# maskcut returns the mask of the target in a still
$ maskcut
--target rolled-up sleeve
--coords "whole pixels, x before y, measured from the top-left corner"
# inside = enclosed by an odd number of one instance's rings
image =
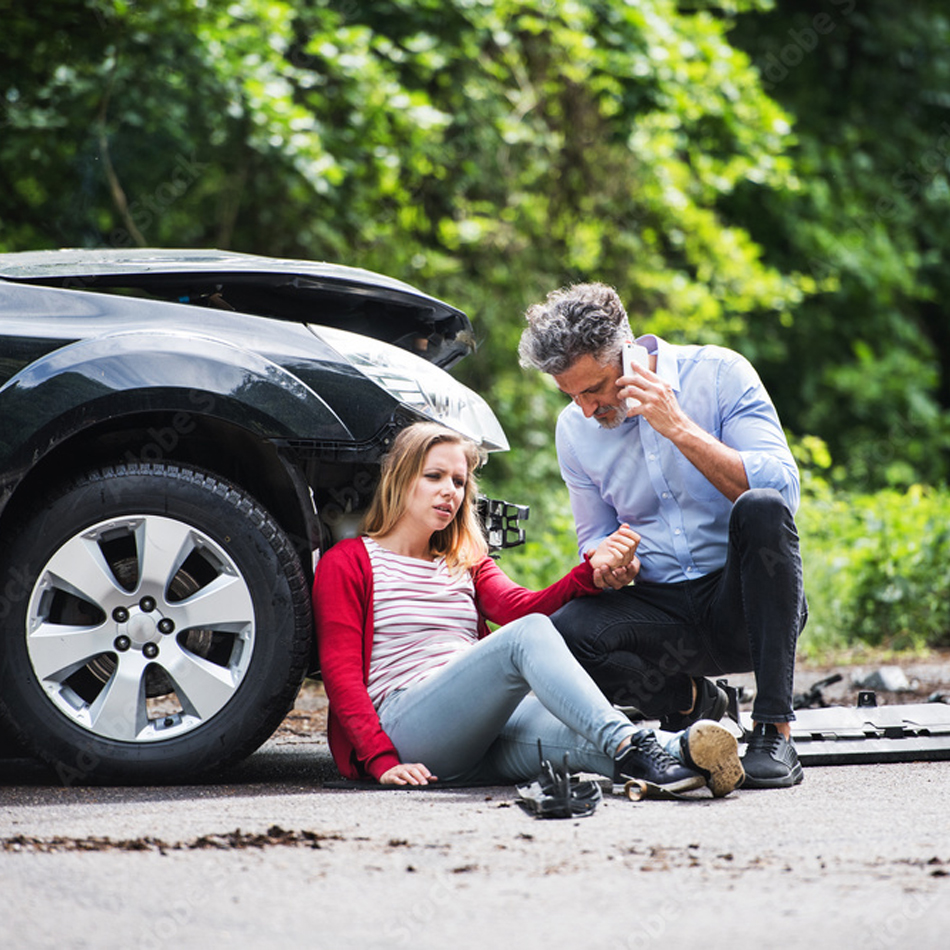
[[[746,473],[750,488],[771,488],[780,492],[794,515],[800,503],[800,480],[798,468],[790,449],[773,403],[752,365],[744,357],[738,357],[724,367],[720,385],[720,407],[723,421],[721,441],[739,451]]]

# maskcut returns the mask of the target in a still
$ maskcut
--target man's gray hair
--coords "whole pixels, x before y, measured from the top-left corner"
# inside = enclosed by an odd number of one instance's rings
[[[619,355],[622,342],[631,336],[626,311],[616,291],[602,282],[573,285],[550,292],[544,302],[530,306],[525,315],[528,325],[522,334],[519,346],[520,364],[526,368],[532,367],[551,375],[559,375],[565,372],[581,357],[588,354],[604,366]]]

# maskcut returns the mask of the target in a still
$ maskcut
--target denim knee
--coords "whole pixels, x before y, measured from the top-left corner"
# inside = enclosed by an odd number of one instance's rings
[[[761,538],[767,538],[794,525],[792,514],[781,493],[774,489],[750,489],[739,496],[734,504],[730,520],[730,530],[745,537],[754,534]]]
[[[788,514],[789,510],[784,498],[779,491],[770,488],[748,489],[735,501],[733,508],[733,517],[739,517],[770,518],[775,516]]]
[[[561,642],[562,639],[549,616],[539,613],[532,613],[524,616],[510,625],[517,628],[517,639],[523,643],[528,640],[537,642],[539,647],[547,645],[555,641]]]

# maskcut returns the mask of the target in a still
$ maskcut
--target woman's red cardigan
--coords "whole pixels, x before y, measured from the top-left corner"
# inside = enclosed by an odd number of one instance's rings
[[[370,776],[378,780],[386,771],[401,762],[397,751],[383,729],[366,689],[373,642],[373,581],[371,563],[362,538],[339,541],[318,560],[313,588],[313,606],[321,672],[329,702],[328,741],[340,773],[349,779]],[[593,581],[593,572],[587,558],[549,588],[536,592],[519,586],[509,579],[490,557],[485,557],[471,570],[479,619],[479,638],[490,632],[486,621],[503,625],[531,613],[549,614],[578,595],[599,593]]]

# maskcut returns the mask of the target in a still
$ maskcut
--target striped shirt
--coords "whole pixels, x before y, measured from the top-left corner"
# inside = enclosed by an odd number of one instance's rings
[[[371,538],[363,537],[373,570],[374,637],[367,688],[371,700],[377,708],[391,691],[404,688],[423,679],[477,642],[478,615],[474,600],[474,585],[469,570],[453,574],[447,570],[444,558],[428,561],[396,554],[384,548]]]

